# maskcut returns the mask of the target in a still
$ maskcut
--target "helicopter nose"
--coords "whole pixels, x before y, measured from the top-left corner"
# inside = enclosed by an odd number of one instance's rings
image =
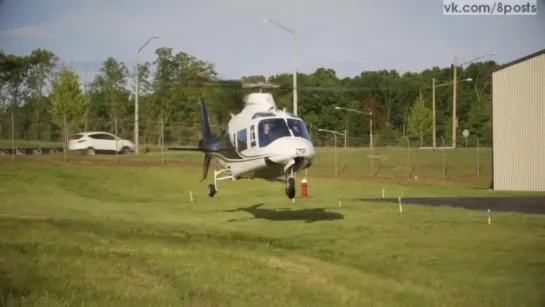
[[[302,145],[301,148],[304,148],[304,152],[300,155],[304,158],[308,160],[312,161],[315,156],[315,151],[313,146],[310,142],[305,140],[306,141],[303,147]]]
[[[286,163],[291,160],[295,158],[302,158],[310,162],[314,159],[315,153],[314,147],[310,141],[303,138],[289,137],[291,138],[286,138],[278,139],[273,143],[275,147],[273,151],[277,153],[274,157],[271,157],[271,160],[277,163]]]

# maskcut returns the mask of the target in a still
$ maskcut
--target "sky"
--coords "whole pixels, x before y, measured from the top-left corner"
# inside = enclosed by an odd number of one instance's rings
[[[171,47],[176,52],[185,51],[203,60],[214,62],[221,78],[238,78],[245,75],[270,75],[293,72],[293,35],[270,23],[263,23],[263,19],[271,19],[297,32],[297,66],[300,73],[311,73],[320,67],[334,68],[339,77],[359,75],[364,70],[395,69],[402,72],[419,71],[436,66],[449,66],[456,54],[460,63],[497,51],[497,56],[489,58],[503,64],[545,48],[545,0],[538,0],[538,16],[443,16],[441,0],[201,0],[0,0],[0,48],[9,53],[28,54],[35,48],[45,48],[53,51],[64,61],[82,71],[98,72],[101,62],[111,55],[134,68],[137,50],[154,34],[161,36],[151,41],[140,53],[141,61],[153,61],[155,48]]]

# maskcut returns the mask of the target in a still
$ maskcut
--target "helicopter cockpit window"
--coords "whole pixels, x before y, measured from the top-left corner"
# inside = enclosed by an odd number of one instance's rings
[[[305,124],[302,120],[298,119],[291,119],[287,119],[288,126],[291,131],[295,137],[301,137],[306,139],[310,141],[310,136],[307,129]]]
[[[272,118],[270,119],[265,119],[261,120],[258,126],[259,147],[265,147],[274,141],[280,138],[284,137],[288,137],[292,136],[286,122],[283,118]]]

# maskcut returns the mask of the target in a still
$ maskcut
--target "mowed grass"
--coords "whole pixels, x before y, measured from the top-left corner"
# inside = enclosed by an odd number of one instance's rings
[[[200,172],[179,167],[141,167],[82,165],[58,163],[44,164],[1,163],[0,171],[0,306],[25,306],[542,306],[545,286],[545,216],[493,212],[493,224],[488,226],[486,212],[443,207],[406,206],[402,217],[396,204],[360,202],[355,198],[380,196],[383,187],[388,197],[407,196],[490,196],[503,194],[484,190],[440,187],[422,183],[390,184],[376,182],[310,178],[310,199],[297,198],[294,204],[283,193],[283,185],[256,180],[220,183],[218,195],[211,199],[206,194],[207,182],[198,183]],[[338,195],[343,197],[342,207],[338,207]],[[189,200],[191,190],[195,201]]]
[[[491,178],[492,160],[491,149],[484,147],[480,148],[462,147],[454,149],[422,149],[415,147],[408,148],[401,146],[397,147],[353,148],[316,147],[316,157],[310,172],[316,175],[343,178],[413,178],[464,181],[471,181],[473,185],[488,186]],[[169,151],[168,147],[178,147],[174,145],[166,145],[162,150],[160,146],[152,145],[143,145],[140,154],[118,155],[104,155],[88,156],[82,153],[69,152],[66,157],[66,161],[113,161],[134,163],[139,162],[166,163],[179,163],[202,164],[203,157],[201,152],[189,151]],[[64,161],[64,154],[60,154],[37,156],[16,156],[15,159],[45,159],[59,161]],[[17,148],[27,148],[38,145],[44,147],[59,146],[58,144],[33,141],[18,141]],[[10,144],[0,142],[0,147],[9,148]],[[11,159],[9,155],[0,155],[0,159]]]

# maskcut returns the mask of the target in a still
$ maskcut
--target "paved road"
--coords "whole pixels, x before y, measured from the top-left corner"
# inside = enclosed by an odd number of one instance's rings
[[[403,204],[414,204],[436,206],[445,205],[455,207],[459,207],[472,210],[486,210],[489,208],[494,211],[513,212],[535,214],[545,214],[545,196],[542,197],[535,196],[531,197],[475,197],[443,198],[403,198]],[[365,198],[360,201],[377,202],[398,202],[398,198]]]

